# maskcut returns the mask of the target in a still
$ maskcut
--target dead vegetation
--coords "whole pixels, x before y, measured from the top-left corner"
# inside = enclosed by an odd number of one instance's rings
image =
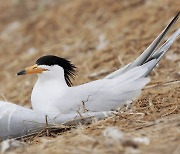
[[[55,54],[70,59],[78,68],[78,75],[73,83],[76,85],[100,78],[109,73],[126,64],[138,56],[151,42],[165,26],[168,22],[179,10],[180,2],[176,0],[134,0],[130,1],[118,0],[90,0],[34,0],[30,1],[26,0],[1,0],[0,11],[0,71],[0,100],[6,100],[21,105],[30,107],[30,98],[31,90],[37,77],[32,76],[16,77],[15,74],[24,67],[34,64],[37,57],[48,54]],[[180,52],[180,39],[178,39],[171,48],[154,71],[150,75],[152,81],[143,91],[142,95],[133,103],[130,109],[126,110],[120,110],[118,114],[105,120],[93,123],[90,125],[80,125],[75,128],[52,130],[48,133],[46,128],[41,134],[32,136],[26,140],[26,145],[12,150],[17,153],[37,153],[41,152],[46,153],[171,153],[175,154],[179,152],[180,148],[179,144],[180,140],[180,86],[179,82],[180,78],[180,60],[179,56]],[[180,27],[180,21],[178,21],[171,32]],[[115,138],[112,132],[115,132]]]

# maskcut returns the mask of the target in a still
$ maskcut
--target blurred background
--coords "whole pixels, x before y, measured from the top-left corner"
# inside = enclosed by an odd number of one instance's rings
[[[19,104],[30,106],[30,96],[32,88],[37,76],[26,76],[16,77],[15,74],[20,70],[30,65],[34,64],[37,59],[43,55],[52,54],[67,58],[73,62],[79,69],[78,75],[73,83],[78,84],[99,78],[104,75],[126,64],[138,56],[160,32],[177,12],[179,10],[180,2],[176,0],[88,0],[5,0],[7,1],[0,0],[0,82],[0,88],[1,94],[0,99],[4,99]],[[167,68],[161,73],[161,77],[155,80],[169,80],[169,78],[175,79],[179,77],[177,64],[180,59],[176,56],[179,52],[178,40],[173,46],[174,50],[167,53],[170,55],[174,53],[174,60],[166,58],[162,59],[161,67]],[[174,27],[175,30],[180,24],[179,21]],[[155,71],[162,72],[161,68]]]
[[[37,78],[37,75],[15,76],[16,73],[26,67],[34,64],[38,58],[44,55],[51,54],[66,58],[72,61],[78,68],[78,74],[73,83],[76,85],[102,78],[109,73],[130,62],[138,56],[155,38],[175,15],[180,9],[180,0],[0,0],[0,100],[6,100],[27,107],[31,107],[30,101],[31,91]],[[106,126],[117,126],[126,132],[132,132],[132,129],[141,124],[135,120],[141,118],[141,123],[150,121],[167,116],[171,114],[175,115],[175,120],[174,124],[170,123],[154,130],[135,131],[133,135],[141,136],[143,133],[153,139],[151,144],[143,149],[147,152],[153,152],[171,153],[178,144],[177,123],[180,111],[179,103],[180,101],[180,91],[179,82],[168,86],[158,86],[154,88],[145,89],[139,99],[134,102],[132,113],[142,113],[142,117],[136,117],[135,114],[126,114],[112,120],[102,122],[99,124],[90,126],[85,133],[88,137],[96,138],[96,143],[92,140],[86,143],[94,147],[97,142],[100,146],[95,148],[104,153],[103,148],[108,151],[105,144],[101,145],[104,141],[103,137],[97,138],[97,134],[101,134],[100,130]],[[178,39],[164,57],[161,61],[157,68],[153,70],[150,76],[152,80],[149,85],[162,85],[174,81],[180,81],[180,39]],[[58,140],[57,146],[53,145],[53,149],[59,149],[60,144],[63,149],[67,145],[71,146],[76,149],[78,145],[81,152],[82,145],[77,144],[82,138],[74,138],[78,135],[77,131],[74,136],[70,136],[70,141],[67,134],[59,136],[62,140]],[[173,27],[170,34],[180,27],[180,20]],[[119,149],[119,144],[115,147],[109,147],[112,151]],[[169,37],[165,36],[165,40]],[[36,147],[32,152],[36,151]],[[85,146],[86,150],[89,147]]]

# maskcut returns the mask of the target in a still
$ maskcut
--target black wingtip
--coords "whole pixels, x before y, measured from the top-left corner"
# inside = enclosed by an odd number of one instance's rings
[[[167,27],[168,30],[178,19],[180,14],[180,10],[171,21]]]
[[[174,21],[178,20],[180,13],[180,12],[179,10],[173,20],[176,20]]]

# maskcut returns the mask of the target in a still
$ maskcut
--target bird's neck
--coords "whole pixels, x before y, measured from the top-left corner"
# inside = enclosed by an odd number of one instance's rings
[[[48,85],[46,86],[50,85],[49,86],[51,85],[56,87],[57,86],[63,88],[67,88],[68,86],[65,80],[64,75],[65,74],[62,74],[58,73],[60,74],[56,73],[58,74],[53,74],[53,76],[49,75],[46,76],[40,75],[38,77],[37,83],[43,85]]]

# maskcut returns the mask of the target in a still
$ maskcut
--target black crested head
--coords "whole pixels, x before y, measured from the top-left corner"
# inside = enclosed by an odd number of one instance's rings
[[[69,60],[59,57],[52,55],[45,55],[47,56],[40,57],[36,62],[37,65],[46,65],[48,66],[57,65],[61,66],[64,70],[64,75],[66,82],[68,86],[72,86],[72,83],[70,79],[71,78],[75,79],[74,78],[76,74],[76,68]]]

